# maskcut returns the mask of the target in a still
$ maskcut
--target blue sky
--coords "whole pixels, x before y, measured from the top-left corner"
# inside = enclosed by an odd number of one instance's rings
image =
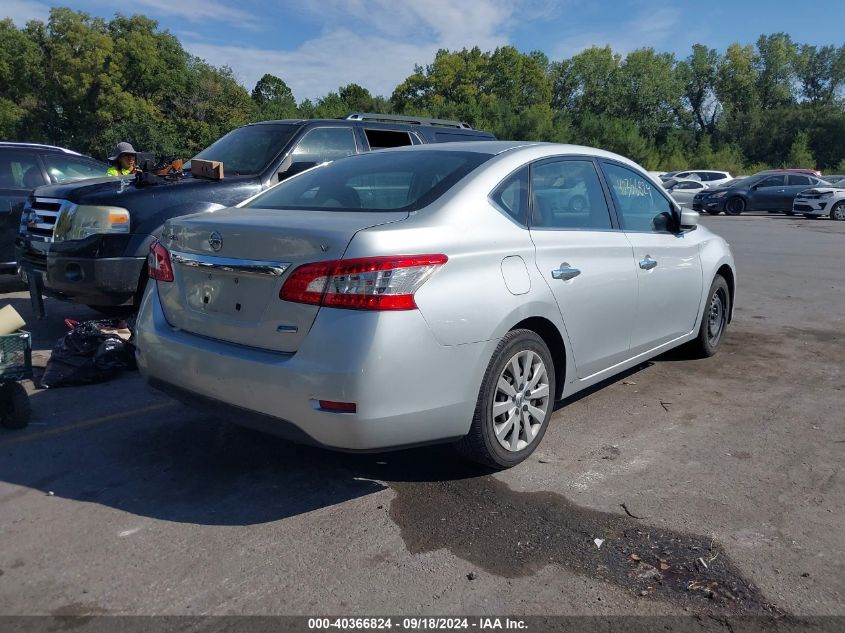
[[[478,45],[483,51],[510,44],[523,51],[543,50],[552,60],[570,56],[588,46],[609,44],[621,54],[647,45],[685,58],[694,42],[723,50],[732,42],[753,43],[761,33],[788,32],[796,42],[821,45],[845,43],[845,0],[819,2],[716,0],[690,2],[666,0],[307,0],[148,0],[78,0],[60,4],[110,19],[116,11],[146,14],[178,37],[187,50],[216,65],[230,65],[239,81],[250,89],[266,71],[284,78],[298,99],[316,98],[353,81],[375,93],[389,96],[393,88],[413,71],[414,64],[429,64],[438,48],[456,49]],[[29,19],[45,19],[53,3],[36,0],[3,0],[0,16],[11,17],[20,27]]]

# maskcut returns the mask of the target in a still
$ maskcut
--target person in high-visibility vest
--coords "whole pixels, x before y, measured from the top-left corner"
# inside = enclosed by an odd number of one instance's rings
[[[108,159],[113,164],[107,169],[106,176],[120,176],[131,175],[138,171],[136,163],[136,152],[131,144],[127,142],[120,142],[115,147]]]

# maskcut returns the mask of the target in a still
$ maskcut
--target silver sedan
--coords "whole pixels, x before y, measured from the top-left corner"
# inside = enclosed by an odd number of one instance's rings
[[[697,356],[716,353],[731,317],[737,276],[727,242],[698,224],[698,213],[682,209],[637,165],[621,156],[587,147],[538,143],[474,142],[387,150],[340,160],[304,172],[234,208],[172,219],[150,251],[150,280],[137,321],[138,363],[148,383],[182,400],[237,422],[300,441],[343,450],[370,451],[452,440],[466,457],[496,469],[519,464],[539,445],[556,402],[683,343]],[[572,205],[574,190],[583,199]]]

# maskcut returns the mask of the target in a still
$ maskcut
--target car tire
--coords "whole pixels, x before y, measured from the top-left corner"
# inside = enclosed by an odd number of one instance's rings
[[[511,331],[501,339],[494,352],[484,375],[469,433],[457,443],[456,448],[466,459],[489,468],[498,470],[512,467],[526,459],[541,442],[553,412],[556,385],[553,360],[547,346],[541,337],[531,330],[519,329]],[[532,398],[523,398],[527,394],[541,394]],[[532,381],[536,386],[530,392]]]
[[[717,209],[712,209],[714,210],[709,210],[705,211],[710,215],[714,215],[715,216],[720,214],[722,212]]]
[[[571,198],[568,205],[569,210],[573,212],[580,212],[587,208],[587,201],[585,197],[581,195],[576,195]]]
[[[821,216],[817,216],[812,214],[803,214],[806,219],[816,219]]]
[[[841,221],[845,221],[845,201],[840,201],[834,205],[831,209],[830,214],[830,219]]]
[[[741,197],[735,196],[726,201],[724,210],[725,210],[726,215],[735,216],[742,214],[745,210],[746,206],[745,200]]]
[[[717,353],[727,327],[731,306],[730,290],[726,281],[721,275],[716,275],[711,284],[704,306],[698,335],[689,345],[689,350],[693,356],[700,358],[711,357]]]
[[[0,424],[7,429],[16,430],[25,428],[29,423],[31,415],[31,408],[26,390],[19,382],[11,382],[0,385]]]
[[[790,216],[794,216],[795,214],[795,212],[793,211],[784,211],[785,215]]]

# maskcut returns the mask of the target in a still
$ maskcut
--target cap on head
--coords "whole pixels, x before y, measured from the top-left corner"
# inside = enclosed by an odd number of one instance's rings
[[[107,158],[111,161],[115,161],[122,154],[126,153],[133,154],[137,154],[133,147],[130,143],[126,142],[119,142],[114,148],[111,155]]]

